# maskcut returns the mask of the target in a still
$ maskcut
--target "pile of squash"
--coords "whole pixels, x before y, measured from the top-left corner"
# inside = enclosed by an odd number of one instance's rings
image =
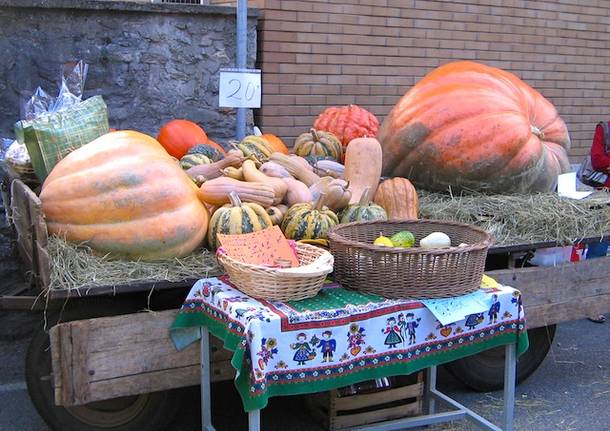
[[[97,251],[121,258],[152,260],[188,255],[205,242],[211,250],[217,249],[217,233],[232,234],[249,233],[274,225],[280,226],[287,238],[298,240],[325,239],[330,228],[340,223],[365,220],[383,220],[396,217],[416,218],[418,207],[417,194],[408,179],[394,178],[380,183],[382,167],[382,147],[375,137],[356,137],[346,144],[331,132],[312,128],[297,138],[291,152],[275,135],[258,133],[233,144],[233,149],[227,151],[209,139],[203,129],[188,120],[173,120],[161,128],[157,140],[140,132],[122,131],[109,133],[73,152],[59,163],[44,183],[40,196],[50,232],[73,242],[86,243]]]
[[[381,182],[382,150],[380,143],[374,137],[357,137],[344,146],[333,133],[312,128],[297,138],[291,151],[275,136],[258,134],[245,137],[241,142],[234,142],[224,158],[217,160],[210,156],[214,149],[205,145],[199,145],[190,149],[189,154],[206,154],[195,167],[184,163],[189,153],[180,160],[189,176],[199,185],[198,196],[213,213],[207,234],[208,245],[213,249],[217,248],[216,235],[248,233],[274,225],[279,225],[287,238],[297,240],[325,239],[330,228],[340,223],[369,220],[385,220],[389,218],[417,218],[418,202],[416,191],[407,179],[395,178]]]

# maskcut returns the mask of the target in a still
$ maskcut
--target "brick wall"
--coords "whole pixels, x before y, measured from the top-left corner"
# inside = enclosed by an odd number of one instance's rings
[[[486,0],[423,1],[417,0],[257,0],[256,5],[262,8],[262,20],[259,24],[259,65],[263,72],[263,106],[258,113],[257,121],[266,132],[276,133],[292,143],[294,137],[311,125],[315,117],[327,106],[355,103],[369,109],[382,119],[396,102],[412,85],[433,68],[451,60],[466,59],[479,61],[511,71],[521,77],[553,102],[568,125],[573,141],[572,157],[575,162],[588,151],[594,124],[602,118],[610,119],[610,0],[550,0],[546,1]]]

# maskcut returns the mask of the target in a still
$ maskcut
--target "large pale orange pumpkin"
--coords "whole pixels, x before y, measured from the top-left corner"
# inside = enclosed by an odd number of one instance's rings
[[[435,190],[466,189],[496,193],[549,191],[553,188],[558,175],[570,169],[566,150],[570,144],[567,128],[552,104],[539,93],[513,74],[496,68],[469,61],[461,61],[444,65],[431,72],[406,93],[383,122],[379,134],[383,150],[383,174],[387,176],[404,176],[414,182],[416,186]]]
[[[375,115],[365,109],[355,105],[337,107],[330,107],[326,109],[318,116],[313,125],[314,129],[331,132],[338,137],[344,148],[348,145],[351,140],[361,137],[376,137],[379,127],[379,123]]]
[[[200,245],[205,236],[209,220],[209,212],[197,197],[197,187],[155,139],[139,132],[129,131],[120,131],[107,134],[74,151],[58,163],[44,182],[40,197],[50,233],[64,237],[69,241],[78,243],[85,242],[95,250],[118,257],[141,258],[146,260],[187,255]]]

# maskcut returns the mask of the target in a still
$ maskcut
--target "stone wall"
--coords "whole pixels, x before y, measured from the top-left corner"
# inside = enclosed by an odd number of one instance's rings
[[[86,97],[101,93],[109,107],[111,127],[119,129],[135,129],[155,135],[161,124],[173,118],[188,118],[201,124],[211,137],[222,142],[234,136],[235,110],[218,108],[218,75],[220,67],[233,67],[235,56],[235,8],[215,6],[160,4],[82,0],[0,0],[1,55],[0,68],[0,136],[12,135],[13,125],[19,118],[21,94],[30,94],[38,85],[55,94],[61,63],[83,58],[90,66],[86,87]],[[257,10],[250,10],[248,25],[248,65],[253,68],[255,62]]]
[[[308,128],[319,113],[327,106],[357,103],[383,118],[406,91],[433,68],[450,61],[464,59],[482,62],[514,72],[553,102],[570,129],[573,145],[571,152],[573,162],[589,151],[595,124],[602,119],[610,120],[610,31],[610,1],[606,0],[347,0],[252,0],[251,4],[260,7],[262,19],[259,29],[259,66],[263,72],[263,107],[257,120],[265,132],[278,134],[292,143],[294,137]]]

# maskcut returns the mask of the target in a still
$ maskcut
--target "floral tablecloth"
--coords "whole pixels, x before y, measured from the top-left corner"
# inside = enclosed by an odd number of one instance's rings
[[[224,341],[224,347],[234,352],[231,363],[237,371],[235,382],[246,411],[264,408],[270,396],[319,392],[371,379],[412,373],[421,369],[462,358],[496,346],[517,342],[517,351],[519,355],[528,348],[520,291],[505,286],[483,289],[489,299],[489,311],[466,316],[460,321],[443,326],[421,302],[409,300],[390,300],[345,289],[335,284],[328,285],[314,298],[287,303],[252,299],[232,286],[227,277],[200,279],[190,291],[170,331],[176,347],[180,349],[193,341],[199,327],[206,326],[213,335]]]

